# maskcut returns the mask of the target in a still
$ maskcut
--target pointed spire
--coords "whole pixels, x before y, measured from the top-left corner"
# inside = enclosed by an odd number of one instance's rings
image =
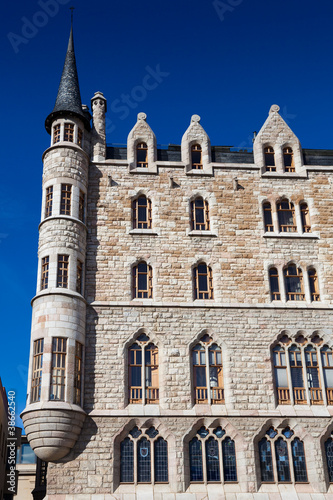
[[[46,129],[50,134],[51,126],[51,122],[57,117],[61,115],[75,115],[82,119],[86,126],[90,129],[89,121],[83,111],[82,107],[76,62],[74,48],[73,31],[73,27],[71,24],[71,29],[65,61],[59,87],[55,105],[53,111],[47,118],[45,124]]]

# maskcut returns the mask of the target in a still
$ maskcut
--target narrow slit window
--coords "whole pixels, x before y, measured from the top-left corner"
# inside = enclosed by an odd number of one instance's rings
[[[194,284],[194,299],[213,299],[213,289],[212,272],[211,268],[204,263],[197,265],[193,270]]]
[[[61,401],[65,401],[65,393],[66,371],[66,352],[67,340],[64,338],[52,338],[52,356],[51,379],[50,396],[50,400]]]
[[[142,142],[137,145],[137,151],[136,149],[137,155],[137,167],[140,168],[148,168],[148,148],[146,143]]]
[[[208,202],[201,197],[197,197],[196,199],[191,202],[191,226],[192,230],[210,230],[209,211],[209,207]]]
[[[272,218],[272,212],[271,205],[269,202],[265,202],[263,205],[264,217],[265,231],[268,232],[273,232],[274,230]]]
[[[270,288],[271,296],[271,300],[273,301],[282,299],[281,298],[279,287],[279,277],[278,272],[276,268],[270,268],[269,271]]]
[[[81,399],[82,377],[82,366],[83,348],[82,344],[76,341],[75,348],[75,356],[74,379],[74,404],[81,405]]]
[[[294,157],[293,151],[291,147],[285,147],[283,150],[284,168],[285,172],[295,172]]]
[[[203,169],[202,158],[202,149],[200,145],[198,144],[194,144],[191,148],[191,157],[192,169]]]
[[[74,124],[66,123],[64,125],[64,141],[73,142],[74,142]]]
[[[85,222],[85,193],[81,190],[80,189],[79,200],[79,220],[82,220],[80,221]]]
[[[264,148],[264,155],[266,171],[269,172],[274,172],[276,171],[275,160],[275,155],[274,150],[271,146]]]
[[[78,128],[78,144],[81,148],[82,146],[82,142],[83,134],[82,129]]]
[[[310,233],[311,231],[311,226],[309,213],[309,209],[307,204],[306,203],[302,203],[300,206],[302,223],[302,229],[304,233]]]
[[[279,224],[279,228],[280,232],[297,232],[297,227],[295,219],[295,211],[293,203],[287,200],[283,200],[277,203],[277,208]]]
[[[133,229],[151,229],[152,225],[152,209],[151,200],[142,195],[133,201]]]
[[[60,214],[63,215],[71,215],[71,196],[72,188],[71,184],[62,184],[61,187],[61,195],[60,210]]]
[[[68,288],[68,276],[69,260],[69,256],[67,255],[58,255],[58,259],[57,278],[57,287],[64,288]]]
[[[79,260],[77,260],[77,267],[76,286],[76,292],[82,294],[82,283],[83,269],[83,265],[81,261]]]
[[[42,338],[38,340],[34,341],[33,352],[33,363],[32,372],[31,395],[31,403],[40,401],[41,391],[42,372],[43,364],[43,346],[44,342]]]
[[[49,256],[47,256],[42,258],[41,280],[41,290],[47,289],[48,288],[49,268]]]
[[[50,217],[52,214],[53,196],[53,186],[50,186],[46,188],[45,210],[45,217]]]
[[[319,286],[318,281],[317,274],[315,269],[309,269],[308,272],[309,284],[311,299],[311,301],[319,301],[320,299]]]

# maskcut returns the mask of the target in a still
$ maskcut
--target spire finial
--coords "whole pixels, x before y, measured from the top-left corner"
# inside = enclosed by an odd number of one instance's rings
[[[72,6],[70,7],[71,13],[71,26],[73,26],[73,12],[75,8],[76,7]]]

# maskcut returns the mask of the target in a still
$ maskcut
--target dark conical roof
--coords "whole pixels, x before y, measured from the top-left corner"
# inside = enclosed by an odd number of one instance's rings
[[[89,121],[82,109],[82,105],[75,57],[73,35],[73,29],[71,26],[71,29],[67,51],[64,65],[59,87],[56,102],[53,110],[46,119],[45,124],[46,129],[50,134],[52,121],[59,116],[64,115],[74,115],[82,119],[85,125],[90,129]]]

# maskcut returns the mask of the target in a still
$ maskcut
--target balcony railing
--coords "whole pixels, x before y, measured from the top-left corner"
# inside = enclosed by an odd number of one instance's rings
[[[133,386],[129,388],[129,403],[132,404],[138,404],[142,403],[142,387],[137,387]]]
[[[195,403],[198,404],[207,403],[208,401],[208,394],[207,387],[196,387],[195,390]]]
[[[150,404],[158,403],[159,399],[159,388],[153,387],[149,387],[147,388],[146,389],[145,403]]]
[[[211,403],[214,404],[221,404],[225,402],[224,397],[224,388],[215,387],[211,387]]]
[[[333,405],[333,388],[328,388],[326,389],[327,403],[329,405]]]
[[[278,397],[278,404],[282,404],[281,405],[285,404],[289,404],[291,403],[290,398],[290,393],[289,388],[279,388],[277,389]]]
[[[293,388],[294,403],[297,404],[307,404],[306,393],[305,388]]]
[[[310,394],[311,404],[316,405],[322,405],[323,403],[323,399],[322,390],[319,388],[309,388]]]
[[[295,225],[286,225],[280,224],[280,231],[283,232],[296,232],[297,230],[297,226]]]

